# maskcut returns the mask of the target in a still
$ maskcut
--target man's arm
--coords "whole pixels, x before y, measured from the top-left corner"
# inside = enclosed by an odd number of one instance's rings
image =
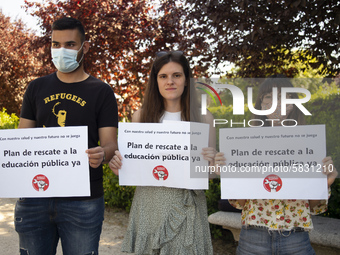
[[[35,128],[36,126],[36,121],[23,118],[20,118],[18,128]]]
[[[117,128],[115,127],[104,127],[99,129],[99,132],[100,146],[99,146],[86,150],[86,153],[88,153],[89,161],[91,167],[95,168],[99,167],[101,163],[108,163],[113,156],[116,149],[117,150],[118,149],[117,140]],[[104,157],[105,155],[105,159],[104,161]]]

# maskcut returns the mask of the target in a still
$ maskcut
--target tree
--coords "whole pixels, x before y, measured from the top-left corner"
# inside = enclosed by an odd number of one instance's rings
[[[43,36],[35,41],[35,49],[44,48],[44,54],[42,58],[44,65],[50,67],[49,73],[55,68],[51,65],[50,52],[50,43],[51,25],[55,19],[65,16],[71,16],[80,20],[83,24],[87,32],[86,37],[90,42],[91,48],[85,59],[85,67],[86,71],[111,85],[117,96],[120,116],[130,119],[132,112],[140,106],[144,89],[150,69],[151,61],[157,51],[179,49],[193,56],[199,51],[196,47],[190,47],[182,31],[183,22],[181,22],[182,8],[180,4],[168,1],[154,2],[147,0],[138,1],[134,0],[68,0],[63,2],[55,0],[50,0],[47,4],[34,3],[25,1],[27,11],[34,10],[32,15],[40,18]]]
[[[37,69],[41,69],[41,63],[36,59],[41,50],[32,51],[31,48],[32,42],[34,41],[35,37],[25,26],[21,20],[11,22],[10,18],[5,16],[0,9],[0,88],[0,110],[6,108],[9,113],[19,114],[23,94],[28,83],[33,79],[37,77]]]
[[[215,56],[214,63],[217,64],[224,61],[229,61],[240,67],[238,74],[242,77],[263,77],[273,73],[275,68],[282,66],[282,60],[297,61],[292,50],[297,48],[308,50],[317,61],[311,64],[318,68],[321,64],[330,77],[340,71],[340,61],[338,56],[340,29],[339,31],[340,17],[340,1],[336,0],[321,1],[317,0],[290,0],[286,1],[278,0],[241,0],[237,1],[227,0],[223,1],[213,0],[208,1],[202,0],[187,0],[188,5],[187,9],[189,13],[186,21],[195,24],[189,32],[194,37],[209,41],[214,46]],[[269,65],[272,69],[257,68]]]

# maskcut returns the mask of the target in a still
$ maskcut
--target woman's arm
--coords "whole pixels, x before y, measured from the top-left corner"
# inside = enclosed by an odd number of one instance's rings
[[[110,169],[112,170],[114,174],[119,175],[119,169],[121,168],[122,164],[122,159],[123,159],[119,151],[117,150],[116,149],[115,154],[110,161],[109,164]]]

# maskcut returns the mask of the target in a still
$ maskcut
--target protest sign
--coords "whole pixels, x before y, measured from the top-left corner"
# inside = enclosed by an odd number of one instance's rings
[[[119,185],[146,186],[161,186],[177,188],[196,189],[208,189],[208,173],[195,173],[195,165],[207,165],[208,163],[201,154],[202,148],[208,147],[209,129],[209,124],[183,122],[148,123],[119,123],[118,145],[123,158],[123,165],[119,172]]]
[[[88,146],[87,127],[59,127],[57,128],[43,128],[21,129],[0,130],[0,197],[65,197],[86,196],[90,196],[89,166],[87,154],[85,152]]]
[[[220,151],[224,153],[227,160],[227,166],[220,166],[221,174],[221,186],[222,198],[227,199],[328,199],[328,194],[326,177],[322,163],[322,160],[326,155],[325,125],[312,125],[310,126],[247,128],[232,128],[220,129]]]

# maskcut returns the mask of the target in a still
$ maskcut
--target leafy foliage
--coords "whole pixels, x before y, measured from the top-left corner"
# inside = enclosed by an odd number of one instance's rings
[[[340,139],[339,132],[340,124],[339,126],[340,114],[340,89],[333,85],[333,86],[328,87],[328,89],[321,87],[318,91],[306,105],[307,109],[310,109],[313,115],[307,119],[308,124],[325,124],[326,126],[327,155],[332,156],[334,163],[335,167],[339,173],[340,165]],[[340,218],[340,180],[338,175],[338,177],[332,186],[332,194],[329,200],[328,211],[324,215],[329,217]]]
[[[332,187],[331,191],[332,193],[330,198],[328,202],[328,209],[323,215],[327,217],[336,218],[340,219],[340,205],[339,207],[340,201],[340,180],[338,177],[333,184]]]
[[[105,204],[110,207],[122,208],[129,212],[130,210],[135,189],[135,187],[129,186],[119,186],[119,181],[118,176],[115,175],[108,166],[109,165],[104,165],[103,168],[104,173],[103,178],[104,194]]]
[[[189,14],[186,21],[196,25],[189,28],[188,34],[197,39],[210,41],[214,48],[215,64],[225,61],[229,61],[239,67],[238,73],[240,77],[264,77],[277,72],[277,69],[282,69],[279,73],[284,73],[289,77],[293,76],[294,69],[284,69],[283,59],[294,64],[299,59],[304,59],[303,54],[297,59],[293,57],[294,52],[290,51],[295,48],[308,50],[315,62],[311,62],[313,68],[317,68],[322,64],[324,70],[328,70],[328,74],[334,76],[340,69],[337,53],[339,48],[340,1],[336,0],[321,1],[317,0],[290,0],[286,1],[266,0],[213,1],[197,0],[187,0],[188,5],[187,10]]]
[[[205,191],[206,196],[207,200],[208,215],[209,215],[218,211],[218,203],[220,199],[221,195],[220,190],[220,180],[219,178],[209,179],[209,189]],[[216,225],[210,224],[210,228],[213,238],[221,238],[222,236],[222,232],[220,227]]]
[[[4,107],[0,113],[0,129],[13,129],[18,127],[19,122],[19,118],[13,113],[10,115],[7,113],[5,108]]]
[[[34,36],[26,29],[20,20],[12,23],[4,15],[0,14],[1,24],[0,59],[0,107],[6,107],[9,112],[19,113],[22,96],[27,85],[32,79],[48,74],[55,70],[51,63],[50,50],[51,23],[60,16],[71,16],[81,20],[87,31],[87,38],[91,43],[91,48],[85,59],[86,71],[110,84],[113,88],[118,98],[120,116],[131,120],[131,114],[140,106],[152,58],[158,50],[182,50],[190,57],[196,76],[203,76],[212,63],[216,65],[225,61],[232,62],[236,67],[237,77],[264,77],[276,73],[283,73],[290,77],[306,77],[304,72],[312,70],[323,76],[334,76],[339,70],[339,58],[335,55],[338,48],[340,13],[338,0],[321,1],[314,0],[266,1],[252,1],[248,0],[234,1],[213,1],[191,0],[181,1],[171,0],[165,1],[145,0],[141,1],[133,0],[68,0],[64,1],[48,0],[43,3],[25,0],[26,11],[39,18],[42,37]]]
[[[28,83],[28,82],[37,77],[37,70],[41,67],[41,63],[36,59],[40,52],[31,50],[31,46],[35,38],[33,34],[28,30],[25,27],[24,23],[20,20],[13,22],[11,22],[10,18],[5,16],[0,9],[0,88],[0,110],[4,107],[11,113],[19,113],[23,94]]]

